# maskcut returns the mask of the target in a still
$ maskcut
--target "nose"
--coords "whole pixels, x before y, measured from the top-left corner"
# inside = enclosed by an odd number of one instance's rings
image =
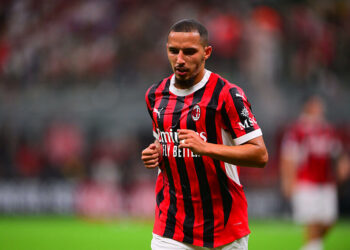
[[[178,54],[176,60],[177,58],[176,63],[179,64],[184,64],[185,63],[184,59],[184,55],[182,51],[180,50]]]

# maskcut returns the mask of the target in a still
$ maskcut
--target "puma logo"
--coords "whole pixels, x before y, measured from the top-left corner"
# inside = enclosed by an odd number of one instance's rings
[[[158,120],[160,118],[161,112],[163,109],[162,107],[159,111],[157,108],[154,108],[154,112],[157,114]]]

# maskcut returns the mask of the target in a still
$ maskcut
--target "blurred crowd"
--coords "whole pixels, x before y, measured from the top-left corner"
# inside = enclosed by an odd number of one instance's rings
[[[255,111],[266,132],[266,140],[272,157],[263,179],[256,170],[242,172],[243,177],[254,185],[276,185],[278,181],[278,145],[284,124],[278,120],[297,114],[297,99],[287,93],[299,95],[310,90],[322,93],[331,102],[339,102],[331,112],[342,131],[344,146],[350,151],[350,126],[344,114],[349,114],[348,107],[340,106],[348,103],[349,96],[350,34],[350,2],[346,0],[295,1],[259,0],[252,1],[176,0],[163,1],[119,0],[51,0],[2,0],[0,7],[0,180],[38,178],[44,180],[55,179],[118,184],[123,189],[130,190],[135,182],[142,183],[142,179],[153,181],[156,174],[143,168],[139,159],[140,150],[152,140],[150,130],[146,132],[142,129],[114,137],[99,136],[104,127],[94,126],[85,121],[77,123],[68,119],[60,119],[63,111],[55,113],[47,105],[51,98],[47,91],[61,93],[62,89],[79,93],[89,86],[98,88],[101,100],[94,103],[101,102],[113,86],[120,90],[115,96],[137,89],[142,93],[151,84],[170,73],[165,51],[166,36],[170,25],[181,18],[195,18],[207,25],[214,50],[212,58],[208,62],[208,68],[226,76],[230,79],[244,82],[257,107]],[[51,116],[32,117],[17,107],[26,102],[27,93],[36,91],[41,107],[36,109]],[[27,125],[35,119],[41,120],[36,130]],[[128,121],[150,128],[150,120],[146,126],[138,121]],[[140,113],[146,113],[145,107],[138,107]],[[105,113],[92,108],[88,112]],[[74,108],[74,101],[65,109]],[[85,103],[86,109],[94,104]],[[111,124],[114,130],[122,129]],[[142,94],[138,103],[143,103]],[[46,120],[39,117],[51,118]]]
[[[350,59],[349,39],[350,5],[348,1],[282,1],[220,1],[220,4],[213,0],[197,1],[162,1],[118,0],[85,1],[77,0],[68,1],[62,0],[45,1],[41,0],[23,0],[9,1],[3,0],[0,5],[0,56],[1,86],[21,88],[41,84],[56,84],[63,85],[75,83],[84,84],[106,78],[118,80],[126,78],[130,82],[139,80],[149,75],[159,76],[167,70],[167,64],[164,52],[164,43],[169,26],[176,20],[186,17],[197,18],[209,28],[211,42],[215,50],[215,57],[212,61],[220,61],[232,70],[232,65],[255,85],[274,84],[282,77],[289,78],[296,84],[315,83],[315,77],[324,77],[325,84],[334,84],[333,81],[340,81],[339,76],[348,74],[347,66]]]
[[[97,135],[95,130],[84,133],[79,126],[65,122],[59,121],[52,121],[42,133],[38,134],[31,131],[17,131],[10,127],[6,124],[0,127],[0,179],[5,180],[28,179],[37,178],[43,180],[69,180],[88,181],[93,179],[98,182],[112,183],[127,187],[132,183],[139,178],[148,177],[154,175],[150,171],[146,171],[140,164],[138,156],[142,146],[139,144],[145,140],[141,135],[136,138],[128,137],[116,139],[112,138],[102,138]],[[149,137],[145,139],[149,142]]]

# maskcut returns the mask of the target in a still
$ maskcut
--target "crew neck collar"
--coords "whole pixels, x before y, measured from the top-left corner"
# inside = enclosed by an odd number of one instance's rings
[[[186,96],[191,94],[203,87],[207,82],[212,72],[206,69],[205,68],[205,73],[202,79],[198,83],[194,85],[189,88],[185,89],[180,89],[175,87],[175,74],[171,77],[169,91],[178,96]]]

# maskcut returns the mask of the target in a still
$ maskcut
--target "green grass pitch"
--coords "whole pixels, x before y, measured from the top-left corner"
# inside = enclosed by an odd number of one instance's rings
[[[0,250],[93,250],[117,250],[137,250],[150,249],[150,245],[152,228],[152,221],[138,220],[116,220],[107,222],[86,220],[72,217],[48,217],[50,216],[24,217],[0,217]],[[289,221],[271,220],[250,220],[250,227],[252,232],[250,236],[249,245],[249,250],[292,250],[299,249],[302,243],[302,228]],[[325,242],[325,250],[350,250],[350,220],[341,220],[335,226],[328,236]]]

